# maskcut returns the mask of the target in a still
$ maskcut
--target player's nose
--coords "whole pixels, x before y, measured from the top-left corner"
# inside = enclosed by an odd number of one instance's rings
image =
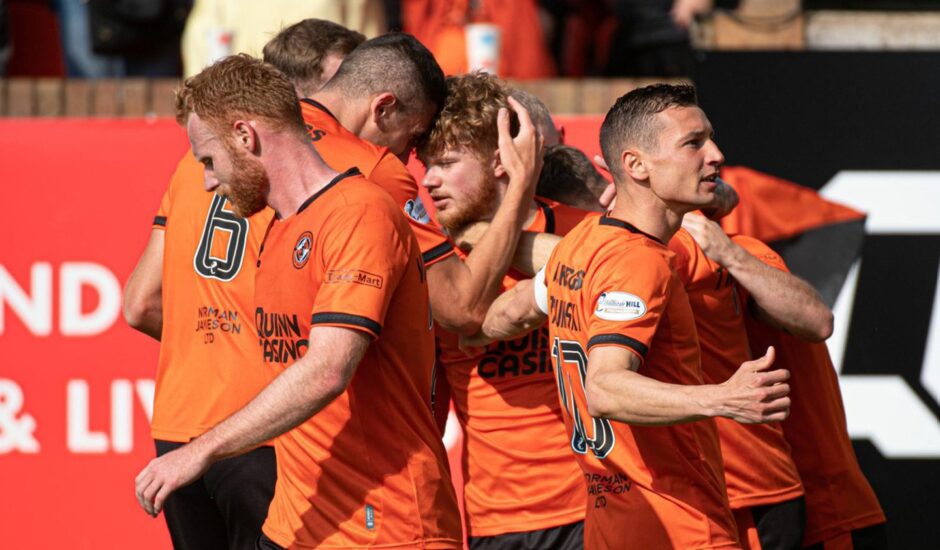
[[[709,165],[720,166],[724,164],[725,158],[715,142],[713,140],[709,140],[708,146],[709,148],[707,152],[707,161]]]
[[[204,173],[204,187],[205,191],[210,192],[214,191],[219,185],[219,181],[215,177],[211,170],[206,169]]]
[[[428,189],[438,188],[442,183],[441,179],[437,173],[436,167],[430,166],[421,182],[424,187]]]

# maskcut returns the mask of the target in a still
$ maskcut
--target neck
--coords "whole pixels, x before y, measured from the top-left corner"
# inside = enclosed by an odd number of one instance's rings
[[[270,184],[267,199],[268,205],[272,207],[281,219],[286,218],[296,213],[300,206],[311,196],[322,189],[338,174],[326,165],[309,140],[301,140],[294,136],[282,133],[269,138],[272,143],[267,146],[265,165]]]
[[[496,198],[493,204],[493,208],[488,217],[487,221],[492,221],[496,214],[499,208],[503,203],[508,189],[509,182],[507,177],[502,177],[496,181]],[[534,222],[539,210],[538,204],[533,199],[529,204],[525,220],[521,228],[525,230]]]
[[[331,88],[326,90],[322,89],[310,97],[327,108],[345,129],[358,136],[367,122],[369,114],[369,109],[361,103],[367,99],[352,99],[343,95],[339,90]]]
[[[690,210],[666,203],[647,188],[636,184],[621,184],[617,183],[617,201],[615,207],[609,212],[612,217],[629,222],[638,229],[657,238],[664,243],[668,243],[681,226],[682,220],[685,213]]]

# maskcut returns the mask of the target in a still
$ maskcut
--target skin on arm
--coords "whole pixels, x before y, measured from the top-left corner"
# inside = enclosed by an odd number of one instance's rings
[[[547,314],[537,305],[533,289],[534,283],[533,279],[522,280],[512,288],[496,298],[488,310],[480,331],[472,336],[460,336],[460,348],[466,351],[485,346],[494,341],[503,340],[512,340],[529,332],[542,325],[547,318]]]
[[[530,277],[532,276],[546,264],[556,244],[560,241],[562,237],[554,234],[528,231],[522,231],[518,238],[518,242],[510,264],[512,268]],[[473,251],[478,243],[490,226],[490,222],[480,221],[468,225],[462,229],[460,233],[452,236],[457,246],[466,251]]]
[[[506,272],[533,199],[536,184],[542,161],[542,140],[525,109],[515,99],[509,98],[510,107],[517,113],[520,127],[517,137],[511,137],[508,110],[501,109],[498,116],[500,162],[510,177],[506,193],[493,219],[477,245],[464,261],[452,256],[431,266],[428,270],[429,295],[435,320],[445,329],[461,334],[472,334],[478,331],[488,308],[499,292],[499,285]]]
[[[800,278],[765,264],[729,238],[717,223],[695,215],[686,215],[682,226],[690,233],[706,255],[724,267],[749,294],[754,304],[756,316],[763,321],[782,329],[802,339],[813,342],[822,342],[833,333],[833,315],[814,288]]]
[[[724,383],[712,385],[681,385],[664,383],[637,373],[642,361],[639,356],[626,348],[617,346],[594,346],[589,352],[585,390],[589,415],[637,425],[669,425],[719,416],[729,418],[742,423],[764,423],[784,420],[789,415],[789,385],[785,383],[790,373],[786,369],[768,370],[774,362],[775,352],[772,346],[762,358],[743,363],[735,373]]]
[[[243,408],[201,436],[176,450],[154,459],[140,473],[135,480],[137,498],[143,509],[153,517],[161,511],[167,496],[175,490],[192,482],[204,473],[216,461],[240,454],[297,426],[324,408],[345,390],[371,341],[370,336],[364,332],[339,327],[317,326],[310,330],[308,352],[284,371]]]
[[[153,229],[147,245],[125,286],[123,296],[123,315],[129,326],[159,341],[162,333],[162,282],[165,233],[164,229]]]

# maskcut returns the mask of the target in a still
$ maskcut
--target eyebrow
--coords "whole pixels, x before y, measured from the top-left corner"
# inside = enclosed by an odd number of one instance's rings
[[[699,129],[691,131],[685,134],[680,138],[679,142],[684,142],[690,139],[699,137],[704,136],[712,137],[714,134],[714,130],[710,127],[706,127],[708,128]]]

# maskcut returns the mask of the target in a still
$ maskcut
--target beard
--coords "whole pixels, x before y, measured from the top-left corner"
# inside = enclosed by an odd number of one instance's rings
[[[260,162],[249,157],[248,153],[232,148],[231,153],[232,170],[230,180],[227,184],[223,185],[220,194],[231,202],[233,213],[238,217],[246,218],[264,209],[267,205],[266,197],[270,184],[266,171]]]
[[[480,186],[478,194],[461,202],[453,207],[437,213],[438,223],[451,234],[457,234],[466,226],[476,222],[491,219],[497,197],[496,183],[488,182]]]

